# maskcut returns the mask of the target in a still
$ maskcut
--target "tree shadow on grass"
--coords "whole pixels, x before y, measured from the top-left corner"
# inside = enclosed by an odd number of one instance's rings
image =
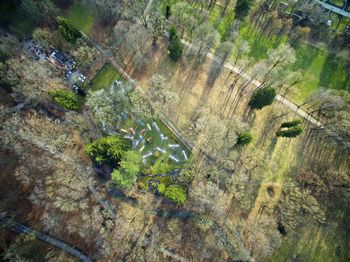
[[[300,69],[304,69],[305,70],[309,68],[318,55],[320,51],[320,50],[311,46],[299,45],[299,47],[295,49],[296,53],[296,62],[293,64],[291,69],[294,71],[296,71]]]
[[[157,73],[165,77],[171,81],[175,76],[178,69],[180,65],[180,63],[173,62],[167,55],[165,56],[163,56],[163,57],[160,61],[157,66],[157,70],[155,71],[159,72]]]
[[[347,77],[345,70],[345,63],[344,59],[337,57],[335,53],[330,53],[326,58],[325,62],[323,66],[322,71],[320,75],[320,85],[324,87],[335,89],[341,89],[345,90],[350,91],[350,84],[349,77]]]
[[[275,150],[278,139],[277,135],[276,137],[275,135],[272,139],[270,144],[266,151],[265,159],[268,160],[270,160],[272,155],[273,155],[274,151]]]

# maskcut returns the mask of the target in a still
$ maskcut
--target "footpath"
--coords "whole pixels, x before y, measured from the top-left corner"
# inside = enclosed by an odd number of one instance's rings
[[[29,234],[35,236],[35,238],[47,243],[57,248],[62,250],[67,253],[77,258],[81,261],[86,262],[90,262],[93,260],[90,260],[87,256],[77,249],[61,241],[46,234],[44,234],[31,228],[19,223],[17,223],[11,219],[4,217],[0,217],[0,224],[6,225],[6,226],[10,227],[11,230],[16,232],[18,233]]]

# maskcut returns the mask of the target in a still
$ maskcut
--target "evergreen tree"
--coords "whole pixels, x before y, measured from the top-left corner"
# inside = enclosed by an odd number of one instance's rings
[[[52,97],[55,102],[65,108],[72,110],[78,111],[80,110],[82,105],[83,105],[83,100],[81,97],[69,90],[58,90],[54,91],[49,91],[49,95]]]
[[[278,136],[285,137],[295,137],[301,134],[303,131],[302,127],[299,125],[303,122],[300,120],[293,120],[295,121],[286,122],[282,123],[279,131],[276,132],[277,137]]]
[[[301,124],[302,122],[302,121],[298,119],[299,120],[295,120],[288,122],[286,122],[282,123],[281,128],[288,128],[297,126]]]
[[[251,132],[250,131],[246,131],[244,132],[239,135],[237,143],[241,145],[247,145],[252,142],[253,138],[253,136]]]
[[[294,126],[294,127],[289,128],[285,130],[279,130],[276,134],[277,136],[286,137],[293,138],[291,137],[296,137],[302,133],[303,131],[302,127],[298,126]]]
[[[252,4],[252,0],[237,0],[235,8],[235,12],[236,18],[242,21],[243,21],[248,14]]]
[[[253,109],[257,109],[259,110],[266,106],[271,105],[273,102],[276,96],[276,90],[270,87],[268,87],[266,88],[260,89],[253,94],[249,102],[249,104]]]
[[[66,19],[61,17],[58,17],[57,19],[59,26],[59,30],[61,34],[66,41],[70,43],[75,44],[78,38],[82,37],[82,35],[80,31]]]
[[[175,26],[173,24],[170,28],[169,33],[169,41],[171,42],[175,35],[177,35],[177,30]]]
[[[169,18],[171,15],[171,9],[169,5],[166,5],[165,15],[166,19],[170,19]]]
[[[179,37],[178,37],[176,33],[172,38],[168,47],[169,53],[170,58],[174,61],[178,61],[182,56],[183,52],[183,45]]]
[[[93,160],[100,164],[107,163],[116,166],[124,155],[129,146],[126,140],[118,136],[106,136],[108,137],[103,137],[94,141],[90,144],[86,145],[85,151],[89,156],[93,158]]]

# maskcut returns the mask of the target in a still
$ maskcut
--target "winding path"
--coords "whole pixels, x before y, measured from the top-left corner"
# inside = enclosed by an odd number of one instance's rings
[[[317,120],[312,116],[302,109],[296,104],[291,101],[280,95],[276,95],[276,100],[285,105],[301,117],[313,124],[317,126],[317,127],[322,126],[322,123]],[[243,78],[249,81],[254,85],[257,87],[262,85],[262,84],[259,80],[252,78],[249,74],[241,72],[243,71],[236,66],[230,63],[225,63],[224,66],[227,69],[237,74],[241,74]],[[209,52],[207,55],[207,58],[217,61],[218,60],[213,53]],[[190,47],[192,44],[187,41],[183,40],[182,41],[185,46]]]
[[[136,80],[131,77],[127,72],[120,67],[113,57],[110,49],[104,49],[89,37],[90,36],[84,35],[98,51],[99,50],[103,56],[107,59],[116,70],[123,75],[124,78],[131,82],[135,83],[137,89],[143,94],[145,94],[144,89],[138,85]],[[322,123],[320,122],[311,115],[301,108],[296,104],[282,96],[277,94],[276,100],[288,107],[288,108],[301,117],[306,120],[318,127],[322,126]],[[260,86],[261,82],[259,80],[252,78],[248,73],[243,73],[242,75],[246,80],[251,81],[252,84],[256,86]],[[225,68],[236,73],[241,73],[242,71],[236,66],[230,63],[225,63]],[[213,59],[217,59],[213,53],[209,52],[206,58]],[[190,47],[192,44],[182,39],[182,43],[188,47]],[[164,36],[168,37],[169,36],[168,32],[164,32]],[[190,147],[187,142],[183,143],[188,147]],[[173,124],[170,122],[167,123],[173,127]]]
[[[31,228],[24,225],[16,222],[8,218],[4,217],[0,217],[0,224],[7,225],[11,230],[16,232],[19,233],[30,234],[35,236],[35,238],[54,246],[59,249],[60,249],[69,254],[77,258],[81,261],[86,262],[90,262],[93,260],[90,260],[87,256],[77,249],[61,241],[46,234],[44,234]]]

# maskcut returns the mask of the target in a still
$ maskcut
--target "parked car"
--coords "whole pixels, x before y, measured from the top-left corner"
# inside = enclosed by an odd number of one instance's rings
[[[72,89],[75,93],[83,97],[87,96],[86,95],[86,91],[80,87],[75,83],[74,85],[73,83]]]
[[[86,75],[85,77],[82,73],[79,77],[79,79],[82,83],[83,82],[86,80]]]
[[[70,71],[72,70],[68,71],[65,75],[66,78],[68,78],[72,75],[72,71]]]

